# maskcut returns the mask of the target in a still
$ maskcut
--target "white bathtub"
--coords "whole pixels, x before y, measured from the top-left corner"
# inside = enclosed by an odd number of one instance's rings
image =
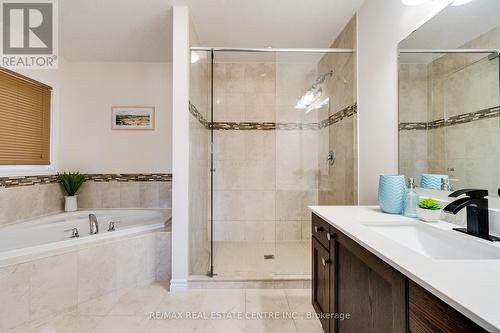
[[[62,213],[29,220],[18,223],[0,227],[0,260],[29,255],[43,251],[56,249],[119,236],[151,230],[163,227],[170,222],[170,210],[146,209],[100,209],[98,210],[85,210],[69,213]],[[99,234],[89,235],[89,214],[96,214],[99,226]],[[70,238],[71,232],[64,231],[73,228],[78,228],[80,238]],[[108,231],[109,222],[120,222],[115,224],[115,231]]]

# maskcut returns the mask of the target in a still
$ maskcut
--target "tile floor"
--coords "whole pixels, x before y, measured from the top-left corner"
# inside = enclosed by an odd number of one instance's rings
[[[79,305],[74,311],[60,315],[45,322],[18,329],[16,332],[67,333],[101,332],[110,333],[160,332],[165,333],[174,332],[178,333],[191,332],[230,333],[235,332],[264,333],[321,333],[322,329],[317,319],[308,317],[308,313],[313,313],[310,297],[310,290],[306,289],[233,289],[229,290],[215,289],[195,289],[170,293],[161,284],[155,283],[148,286],[125,290],[106,295]],[[183,312],[184,319],[150,319],[151,312],[165,313]],[[219,315],[225,312],[244,319],[194,319],[194,316],[205,315],[209,317],[214,312]],[[289,318],[263,319],[255,319],[256,314],[269,313],[288,313]],[[186,312],[192,313],[193,318],[186,318]]]
[[[263,278],[275,275],[311,275],[311,240],[296,241],[258,242],[257,241],[241,242],[218,241],[214,242],[214,268],[216,273],[220,276],[240,276],[259,277]],[[264,259],[264,254],[273,254],[275,259]]]

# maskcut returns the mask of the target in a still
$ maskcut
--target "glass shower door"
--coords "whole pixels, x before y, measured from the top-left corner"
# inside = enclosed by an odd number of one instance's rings
[[[270,276],[274,270],[275,242],[274,236],[275,224],[275,133],[274,129],[275,109],[275,54],[271,52],[214,52],[214,89],[213,138],[214,184],[212,194],[213,201],[214,249],[215,272],[220,276],[261,277]]]
[[[213,251],[215,271],[219,276],[234,276],[250,278],[271,278],[276,275],[310,275],[311,214],[307,206],[321,204],[354,204],[354,186],[355,164],[354,158],[355,118],[355,106],[353,100],[353,53],[287,52],[243,52],[215,51],[213,61],[213,121],[210,127],[213,141],[210,146],[213,164],[213,186],[210,191],[210,197],[213,202]],[[330,150],[335,153],[335,161],[327,159]]]
[[[311,243],[311,213],[307,206],[322,204],[354,204],[354,188],[355,166],[354,154],[355,122],[355,107],[353,99],[353,52],[344,53],[279,53],[276,57],[276,243],[275,274],[301,276],[308,276],[311,272],[310,251]]]

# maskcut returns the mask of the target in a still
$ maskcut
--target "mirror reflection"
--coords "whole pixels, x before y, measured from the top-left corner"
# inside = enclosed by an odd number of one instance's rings
[[[500,187],[500,163],[499,76],[500,22],[497,17],[500,12],[500,1],[484,0],[472,2],[466,6],[446,8],[430,21],[400,43],[399,68],[399,173],[416,179],[417,185],[427,188],[450,190],[462,188],[487,188],[490,196],[497,195]],[[463,23],[464,16],[468,18],[468,24]]]

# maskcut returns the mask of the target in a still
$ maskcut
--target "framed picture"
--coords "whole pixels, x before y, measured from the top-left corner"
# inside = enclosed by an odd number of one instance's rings
[[[112,130],[154,130],[155,126],[155,108],[147,106],[112,106]]]

